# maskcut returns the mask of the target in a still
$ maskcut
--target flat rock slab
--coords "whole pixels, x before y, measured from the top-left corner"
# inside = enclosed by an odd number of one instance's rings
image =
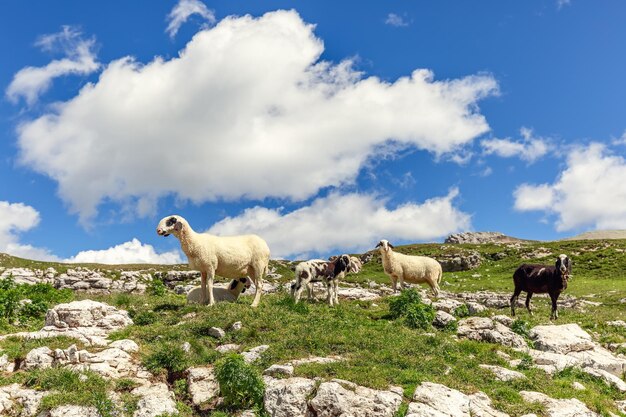
[[[530,330],[530,336],[534,343],[536,349],[549,352],[563,354],[568,354],[572,352],[577,352],[589,350],[594,348],[595,344],[590,335],[581,328],[578,324],[570,323],[571,324],[536,326]]]
[[[573,352],[567,355],[568,356],[576,359],[581,367],[589,367],[603,370],[621,378],[626,369],[626,359],[615,355],[608,350],[596,344],[593,349],[582,351]]]
[[[591,368],[585,367],[587,368],[583,368],[583,371],[588,374],[601,379],[609,386],[613,386],[621,392],[626,392],[626,384],[623,380],[616,376],[604,370],[600,369]]]
[[[466,338],[472,340],[483,341],[493,343],[497,343],[506,346],[517,348],[526,348],[527,344],[523,337],[515,333],[503,324],[496,322],[489,318],[483,317],[471,317],[459,321],[458,325],[457,336]]]
[[[481,392],[471,395],[467,395],[457,390],[452,389],[440,384],[428,382],[424,382],[416,388],[413,397],[414,402],[410,403],[406,417],[508,417],[508,415],[495,409],[491,405],[491,401],[487,395]]]
[[[393,417],[402,402],[402,396],[396,392],[388,391],[381,391],[359,386],[348,381],[336,380],[322,383],[318,388],[315,397],[309,402],[309,406],[313,411],[317,417],[332,417],[341,416],[364,417]]]
[[[547,415],[549,417],[599,417],[600,415],[588,409],[586,405],[579,400],[574,398],[570,399],[554,399],[542,393],[529,391],[521,391],[520,394],[525,402],[538,402],[545,406]]]

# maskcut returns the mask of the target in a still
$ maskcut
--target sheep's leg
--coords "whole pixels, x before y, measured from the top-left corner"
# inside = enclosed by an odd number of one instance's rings
[[[514,318],[515,314],[515,305],[517,302],[517,300],[521,292],[521,289],[515,288],[514,293],[510,300],[511,310],[511,314]]]
[[[395,276],[391,275],[390,277],[392,281],[392,286],[394,293],[397,292],[397,280]]]
[[[258,268],[248,268],[252,270],[251,278],[252,278],[256,288],[256,291],[254,299],[250,307],[258,307],[260,300],[262,292],[263,280],[263,272],[265,269],[264,267]]]
[[[550,319],[553,320],[559,319],[558,318],[557,305],[557,301],[559,294],[550,293],[550,297],[552,302],[552,309]]]
[[[338,305],[338,281],[336,278],[334,281],[333,279],[334,297],[335,305]]]
[[[207,286],[207,273],[203,272],[201,272],[201,291],[200,302],[203,306],[204,305],[208,303]]]
[[[404,279],[402,275],[401,274],[398,278],[398,282],[400,289],[400,291],[404,290]]]
[[[313,284],[310,280],[308,283],[307,281],[307,289],[309,303],[314,301],[313,290]]]
[[[208,305],[212,307],[215,303],[215,301],[213,291],[213,284],[215,271],[208,271],[207,276],[207,284],[206,288],[205,288],[208,293]]]
[[[526,300],[525,305],[530,315],[534,315],[533,314],[532,310],[530,306],[531,298],[533,294],[532,292],[529,292],[528,291]]]
[[[433,293],[435,297],[438,297],[439,291],[439,287],[436,281],[430,281],[429,284]]]
[[[331,307],[332,306],[333,306],[332,286],[332,283],[330,279],[328,280],[327,281],[327,301]]]

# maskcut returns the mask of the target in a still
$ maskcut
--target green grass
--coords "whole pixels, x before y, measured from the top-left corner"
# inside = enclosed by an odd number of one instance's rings
[[[258,309],[250,309],[251,296],[242,297],[236,304],[223,303],[213,307],[186,305],[184,297],[167,292],[163,296],[125,294],[103,295],[75,294],[76,299],[88,298],[109,303],[128,310],[137,324],[111,335],[112,339],[131,338],[141,346],[139,356],[147,366],[169,382],[175,390],[182,417],[198,415],[188,406],[181,369],[189,366],[215,364],[222,356],[213,349],[219,344],[238,343],[245,349],[264,344],[271,346],[254,366],[258,372],[270,365],[309,356],[342,355],[346,360],[330,364],[308,364],[296,368],[297,376],[346,379],[361,385],[382,389],[392,385],[403,386],[407,402],[418,384],[425,381],[437,382],[467,393],[483,391],[493,400],[495,407],[512,415],[543,412],[541,405],[524,403],[518,393],[522,390],[540,391],[554,398],[578,398],[600,414],[617,413],[613,402],[626,396],[593,377],[571,368],[551,377],[540,370],[521,365],[520,370],[527,376],[526,380],[505,383],[494,381],[489,371],[479,368],[478,364],[508,365],[495,352],[501,350],[518,359],[524,359],[526,355],[498,345],[455,339],[453,329],[414,329],[406,326],[402,317],[392,320],[388,298],[370,302],[343,302],[333,309],[323,302],[296,304],[286,295],[265,295]],[[512,273],[520,263],[553,263],[558,254],[567,253],[573,261],[573,279],[564,294],[603,303],[597,306],[586,305],[579,309],[562,308],[557,324],[578,323],[602,343],[626,343],[626,330],[605,325],[608,320],[626,320],[626,306],[618,301],[626,297],[626,241],[569,241],[565,242],[532,242],[519,245],[410,245],[396,248],[399,252],[434,256],[471,251],[479,252],[484,261],[478,269],[444,274],[443,290],[455,292],[486,290],[512,293]],[[524,335],[534,325],[549,324],[550,304],[548,298],[535,296],[533,300],[535,316],[531,316],[523,309],[518,310],[516,330]],[[389,283],[376,254],[372,262],[365,264],[361,274],[347,276],[347,281]],[[207,335],[212,326],[228,329],[236,321],[243,321],[243,330],[229,333],[219,341]],[[20,345],[13,341],[4,341],[0,347],[17,357],[36,345]],[[294,278],[287,262],[272,262],[278,273],[283,274],[282,283]],[[26,373],[20,372],[8,378],[0,379],[0,384],[24,381]],[[540,259],[526,259],[541,247],[552,253]],[[127,381],[109,388],[128,394]],[[588,390],[578,392],[571,387],[574,380],[583,383]],[[73,340],[60,340],[53,346],[65,349]],[[179,349],[185,340],[191,344],[190,353],[184,353]],[[509,309],[491,310],[486,314],[509,314]]]

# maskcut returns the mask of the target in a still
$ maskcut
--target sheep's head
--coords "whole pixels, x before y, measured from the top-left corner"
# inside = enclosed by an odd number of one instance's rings
[[[159,223],[157,227],[157,234],[161,236],[168,236],[173,232],[176,236],[178,232],[180,232],[186,223],[185,219],[180,216],[176,215],[169,215],[171,216],[164,217]]]
[[[571,262],[568,256],[564,254],[560,254],[555,264],[556,268],[560,271],[562,275],[566,277],[566,280],[571,274]]]
[[[232,291],[236,289],[239,289],[241,294],[242,293],[246,291],[246,289],[250,288],[252,283],[250,279],[246,277],[236,279],[232,280],[229,289]]]
[[[380,248],[379,250],[382,252],[388,252],[389,250],[394,248],[394,246],[388,241],[384,239],[383,238],[376,246],[376,248]]]

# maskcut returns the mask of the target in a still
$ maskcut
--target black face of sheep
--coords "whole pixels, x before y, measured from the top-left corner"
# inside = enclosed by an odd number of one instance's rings
[[[566,289],[571,272],[571,260],[565,255],[560,255],[557,259],[554,266],[522,264],[515,272],[513,277],[515,289],[510,301],[511,305],[511,314],[515,317],[515,307],[519,294],[524,290],[527,294],[525,305],[531,315],[532,313],[530,305],[531,298],[534,293],[549,293],[552,302],[551,319],[558,319],[557,302],[560,293]]]
[[[343,255],[339,257],[335,260],[334,266],[333,275],[336,276],[345,271],[346,273],[349,269],[350,260],[347,255]]]

